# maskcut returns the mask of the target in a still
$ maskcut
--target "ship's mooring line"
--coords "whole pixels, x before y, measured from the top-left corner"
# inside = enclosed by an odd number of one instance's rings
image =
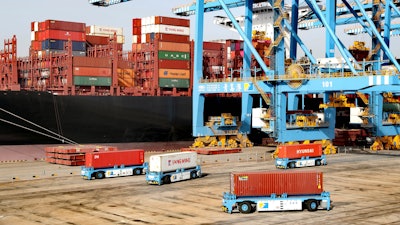
[[[1,108],[0,109],[0,110],[11,115],[28,123],[33,125],[50,133],[54,136],[32,129],[16,123],[2,119],[0,117],[0,121],[16,126],[33,132],[49,137],[60,141],[65,142],[69,144],[78,144],[78,143],[73,141],[54,132],[34,123],[19,116]]]

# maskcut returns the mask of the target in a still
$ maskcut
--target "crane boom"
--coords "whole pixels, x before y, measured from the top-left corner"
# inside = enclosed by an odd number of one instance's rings
[[[117,4],[130,1],[132,0],[88,0],[89,3],[96,6],[107,7],[111,5]]]

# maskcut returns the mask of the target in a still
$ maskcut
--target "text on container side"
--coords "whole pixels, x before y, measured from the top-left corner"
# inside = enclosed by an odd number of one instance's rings
[[[297,154],[312,153],[314,153],[314,149],[300,149],[296,151]]]
[[[184,159],[169,160],[168,159],[168,164],[169,166],[173,165],[178,164],[190,163],[191,161],[191,159],[189,158],[182,158]]]

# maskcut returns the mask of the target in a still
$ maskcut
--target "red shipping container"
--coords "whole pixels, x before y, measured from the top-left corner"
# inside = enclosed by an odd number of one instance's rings
[[[38,41],[43,41],[47,39],[63,40],[80,41],[86,41],[86,36],[85,32],[79,32],[63,30],[45,30],[37,32],[38,37],[37,38]]]
[[[141,27],[133,27],[132,30],[132,35],[141,35]]]
[[[102,168],[107,168],[111,167],[124,165],[125,166],[140,165],[144,163],[144,150],[140,149],[136,149],[132,150],[125,150],[106,152],[96,152],[86,153],[85,158],[85,167]]]
[[[320,144],[296,144],[288,145],[290,144],[286,145],[279,145],[278,148],[278,158],[285,158],[294,159],[304,157],[318,157],[322,155],[322,145]]]
[[[86,24],[84,23],[74,22],[55,20],[47,20],[43,22],[44,24],[43,28],[45,29],[60,30],[72,31],[79,32],[85,32],[86,28]]]
[[[155,16],[155,24],[159,24],[170,25],[177,26],[190,27],[190,20],[186,19],[178,18],[169,17],[161,16]]]
[[[109,37],[100,36],[94,35],[86,35],[86,41],[93,46],[96,45],[108,45],[109,43]]]
[[[213,50],[220,51],[224,49],[225,48],[225,44],[224,43],[212,42],[203,42],[203,49],[206,50]]]
[[[142,19],[140,18],[133,18],[132,21],[132,27],[141,27],[142,26],[141,23]]]
[[[255,171],[251,172],[231,172],[231,193],[237,196],[269,196],[272,194],[281,195],[285,193],[288,195],[296,195],[319,194],[323,193],[323,173],[314,171],[297,171],[293,172],[281,171]]]
[[[37,51],[42,50],[42,42],[40,41],[31,41],[31,49]]]
[[[159,33],[155,33],[155,39],[160,40],[158,41],[168,42],[185,43],[189,43],[190,41],[190,36],[188,35],[183,35],[169,34]]]
[[[158,60],[158,66],[159,68],[168,69],[190,69],[190,61],[184,60],[167,60],[161,59],[163,60]]]

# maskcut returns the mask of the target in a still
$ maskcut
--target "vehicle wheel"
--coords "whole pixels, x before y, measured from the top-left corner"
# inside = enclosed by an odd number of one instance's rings
[[[321,166],[321,160],[316,160],[315,163],[316,166]]]
[[[295,162],[290,162],[288,165],[289,168],[295,168]]]
[[[171,182],[170,176],[165,176],[163,179],[163,184],[170,184]]]
[[[133,174],[135,175],[139,175],[142,174],[142,170],[139,168],[137,168],[133,170]]]
[[[243,203],[239,203],[239,207],[238,209],[240,213],[247,214],[252,212],[253,210],[252,206],[250,202],[241,202]]]
[[[95,177],[97,179],[102,179],[106,176],[104,176],[104,172],[96,172]]]
[[[192,171],[190,175],[191,179],[193,179],[197,178],[197,171]]]
[[[309,200],[306,202],[306,206],[308,210],[309,211],[316,211],[318,208],[318,202],[315,200]]]

